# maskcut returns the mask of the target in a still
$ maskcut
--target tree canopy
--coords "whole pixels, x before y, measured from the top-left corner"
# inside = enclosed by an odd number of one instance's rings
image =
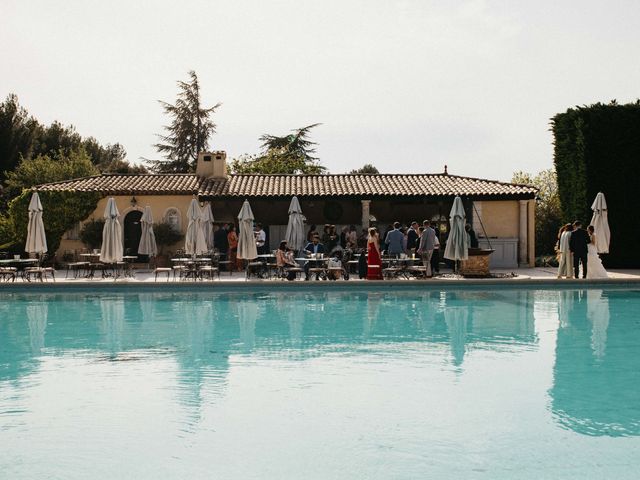
[[[122,145],[116,143],[103,146],[93,137],[84,138],[77,132],[73,126],[66,126],[57,121],[47,126],[42,124],[27,112],[26,108],[19,106],[18,97],[14,94],[10,94],[0,105],[0,181],[4,180],[10,172],[16,168],[23,159],[29,159],[43,155],[54,158],[58,155],[69,155],[73,152],[84,150],[90,161],[100,172],[111,172],[134,173],[146,172],[144,166],[131,165],[126,159],[126,152]]]
[[[353,174],[377,174],[381,173],[379,171],[374,165],[370,164],[366,164],[361,167],[362,168],[352,170],[348,173]]]
[[[17,166],[21,158],[29,157],[34,147],[35,140],[38,133],[39,125],[36,119],[28,114],[27,110],[19,105],[18,99],[15,94],[10,94],[0,106],[0,180],[4,180],[7,171],[11,170]]]
[[[185,173],[195,171],[198,153],[208,150],[210,136],[215,133],[216,125],[211,119],[211,115],[220,107],[220,103],[208,108],[202,106],[200,87],[196,72],[191,70],[188,74],[190,78],[188,82],[178,81],[179,92],[175,104],[159,100],[165,113],[171,118],[171,124],[163,126],[167,134],[158,134],[160,141],[154,145],[158,152],[164,156],[166,160],[147,160],[147,162],[156,173]]]
[[[99,170],[94,166],[85,149],[81,149],[67,153],[61,150],[52,155],[39,155],[34,158],[23,159],[13,171],[8,172],[5,184],[5,194],[10,198],[20,195],[23,189],[29,189],[36,185],[99,174]]]
[[[31,194],[31,187],[40,184],[93,175],[103,172],[117,172],[126,173],[147,171],[143,166],[134,166],[127,162],[125,149],[119,143],[102,145],[93,137],[82,137],[73,126],[67,126],[57,121],[47,126],[42,124],[21,107],[15,94],[10,94],[0,105],[0,180],[2,184],[0,202],[0,246],[21,249],[26,235],[27,209]],[[41,200],[47,213],[44,222],[50,251],[55,251],[63,233],[94,210],[100,195],[94,192],[41,192]]]
[[[552,255],[557,238],[558,230],[562,224],[562,214],[558,190],[557,177],[554,169],[548,169],[540,172],[536,175],[520,171],[514,172],[511,182],[519,184],[532,185],[539,189],[535,210],[536,221],[535,226],[535,233],[536,255]]]
[[[231,169],[234,173],[290,174],[323,174],[327,169],[319,164],[319,159],[313,156],[317,143],[309,140],[309,131],[321,124],[317,123],[308,126],[292,130],[292,134],[280,136],[265,134],[260,137],[262,153],[256,156],[244,155],[232,160]]]

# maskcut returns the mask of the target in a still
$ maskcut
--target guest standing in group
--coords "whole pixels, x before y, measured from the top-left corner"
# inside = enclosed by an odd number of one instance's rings
[[[570,241],[573,229],[572,223],[568,223],[560,229],[558,236],[557,250],[558,258],[558,264],[559,262],[557,277],[560,278],[573,278],[573,257],[570,250]]]
[[[260,255],[266,254],[268,249],[266,242],[266,233],[263,229],[261,223],[257,223],[255,227],[254,233],[256,242],[257,252]]]
[[[423,225],[424,229],[420,238],[418,250],[417,251],[421,256],[423,263],[426,268],[426,277],[430,279],[433,275],[431,264],[431,259],[435,244],[435,230],[431,228],[429,220],[424,220]]]
[[[347,235],[347,241],[346,248],[353,249],[357,248],[357,231],[355,225],[350,225],[349,227],[349,231]]]
[[[407,233],[407,245],[406,249],[408,254],[410,255],[414,253],[418,245],[418,240],[420,236],[419,230],[419,226],[417,221],[412,221],[409,229]]]
[[[369,234],[367,229],[363,229],[357,241],[357,245],[359,249],[366,249],[367,247],[368,238]]]
[[[312,242],[314,236],[317,235],[318,235],[317,228],[315,224],[312,224],[307,234],[307,241],[308,243]]]
[[[367,240],[367,280],[382,280],[381,261],[381,257],[379,243],[379,237],[375,228],[370,228]]]
[[[573,256],[573,263],[575,278],[579,278],[579,265],[582,264],[582,278],[586,278],[588,270],[587,262],[588,250],[588,245],[590,241],[589,236],[586,231],[582,229],[582,225],[580,221],[575,221],[573,224],[574,229],[571,234],[569,246]]]
[[[328,246],[330,240],[331,230],[331,225],[329,224],[325,224],[323,228],[323,231],[320,240],[325,246]]]
[[[440,254],[440,250],[439,231],[437,227],[431,226],[435,233],[434,243],[434,247],[430,262],[432,274],[439,273]]]
[[[470,248],[479,248],[479,244],[477,236],[475,232],[472,228],[470,224],[466,224],[465,226],[465,230],[469,236],[470,244]]]
[[[238,241],[238,237],[236,232],[236,228],[234,224],[230,224],[228,228],[227,241],[228,239],[228,259],[231,263],[228,264],[231,271],[238,270],[242,270],[241,261],[240,259],[240,265],[238,265],[237,253]]]
[[[226,257],[228,253],[229,246],[228,239],[228,224],[224,223],[219,229],[214,232],[214,247],[219,251],[220,255]]]
[[[329,228],[327,241],[323,242],[327,250],[327,252],[332,253],[334,250],[343,248],[340,245],[340,238],[337,232],[336,225],[330,225]]]
[[[399,222],[394,222],[392,230],[388,231],[385,238],[385,242],[387,253],[390,256],[397,258],[399,257],[401,253],[404,253],[403,241],[404,237],[400,229],[401,225]]]

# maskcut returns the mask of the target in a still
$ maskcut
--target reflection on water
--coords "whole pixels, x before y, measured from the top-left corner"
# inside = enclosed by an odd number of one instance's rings
[[[559,327],[557,337],[553,387],[550,391],[553,412],[562,425],[579,433],[598,436],[640,435],[640,324],[638,314],[640,306],[637,295],[630,297],[628,292],[617,290],[606,291],[595,289],[585,290],[565,290],[558,292]]]
[[[515,291],[463,290],[459,291],[411,290],[403,292],[254,293],[186,293],[24,294],[8,293],[0,301],[0,385],[17,384],[39,372],[41,362],[48,358],[77,358],[91,361],[157,362],[159,375],[175,376],[174,390],[179,402],[188,409],[189,425],[201,422],[202,404],[223,401],[228,388],[230,371],[235,361],[303,362],[328,356],[357,357],[364,355],[385,359],[410,358],[411,353],[429,351],[447,368],[464,377],[466,365],[477,351],[508,356],[538,348],[534,309],[537,292],[529,290]],[[632,314],[638,310],[637,296],[630,300],[626,291],[562,290],[544,293],[548,308],[557,312],[559,322],[553,367],[553,384],[548,393],[554,418],[562,426],[587,435],[638,435],[640,431],[640,327]],[[168,359],[178,366],[174,373]]]
[[[528,308],[531,292],[509,292],[501,295],[484,292],[413,292],[408,293],[354,292],[249,294],[225,294],[151,293],[129,294],[108,292],[103,295],[68,294],[8,294],[0,301],[2,342],[0,380],[16,380],[36,369],[40,355],[65,355],[75,351],[117,359],[127,352],[136,351],[138,357],[145,351],[152,355],[169,350],[181,365],[182,373],[186,378],[228,370],[229,355],[240,354],[305,359],[331,352],[355,356],[361,346],[390,343],[400,349],[404,343],[449,345],[449,361],[456,366],[462,366],[467,352],[493,344],[493,348],[518,348],[536,343],[532,310]]]

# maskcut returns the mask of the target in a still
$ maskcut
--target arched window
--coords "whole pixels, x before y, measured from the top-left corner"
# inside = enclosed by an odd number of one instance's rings
[[[173,208],[173,207],[166,210],[164,217],[164,221],[172,226],[176,231],[181,232],[181,216],[180,212],[177,208]]]

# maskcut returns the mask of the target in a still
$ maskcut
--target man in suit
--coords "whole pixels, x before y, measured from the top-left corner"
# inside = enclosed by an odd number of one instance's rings
[[[426,276],[430,278],[432,277],[431,258],[435,244],[435,230],[431,228],[429,220],[424,220],[423,224],[424,228],[423,232],[420,238],[418,250],[417,251],[422,257],[423,264],[426,268]]]
[[[257,252],[259,255],[268,254],[268,247],[266,243],[266,233],[263,229],[261,223],[257,223],[255,226],[254,234],[256,241]]]
[[[589,238],[587,232],[583,229],[580,221],[575,221],[573,224],[574,229],[569,240],[569,248],[573,255],[574,263],[574,274],[576,279],[579,278],[579,263],[582,262],[583,279],[587,277],[587,261]]]
[[[385,239],[385,243],[387,247],[387,254],[392,257],[399,257],[401,253],[404,253],[404,245],[403,247],[404,236],[400,229],[401,225],[398,221],[393,224],[393,229],[388,232]]]
[[[325,248],[323,244],[319,242],[319,235],[313,235],[312,241],[307,244],[304,249],[304,253],[308,255],[313,256],[316,254],[325,254]],[[305,274],[305,280],[309,280],[309,269],[311,266],[312,261],[314,265],[317,265],[317,261],[312,260],[305,263],[303,267]]]
[[[418,221],[413,221],[407,233],[407,253],[410,254],[414,253],[417,246],[417,242],[419,238],[418,227]]]
[[[221,255],[226,257],[229,248],[228,235],[228,224],[224,223],[219,229],[214,232],[214,247],[218,249],[218,250]]]

